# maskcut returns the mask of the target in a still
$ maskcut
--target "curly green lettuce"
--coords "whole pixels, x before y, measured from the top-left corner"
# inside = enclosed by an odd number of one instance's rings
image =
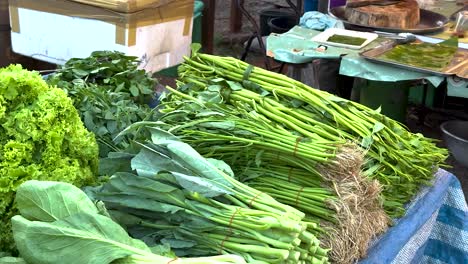
[[[62,89],[49,87],[38,73],[25,70],[19,65],[11,65],[0,70],[0,213],[0,251],[10,251],[14,249],[13,240],[11,234],[10,218],[16,214],[14,199],[16,190],[22,183],[32,179],[40,180],[68,182],[78,186],[88,185],[94,183],[98,162],[98,147],[93,134],[86,130],[71,100]]]

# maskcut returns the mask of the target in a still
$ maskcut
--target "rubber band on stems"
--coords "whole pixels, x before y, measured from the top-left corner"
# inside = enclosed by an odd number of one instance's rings
[[[298,137],[296,140],[296,141],[293,154],[294,157],[297,157],[298,146],[300,142],[301,142],[303,138],[302,137]]]
[[[293,169],[293,167],[290,167],[288,171],[288,182],[291,182],[291,178]]]
[[[295,205],[297,208],[298,204],[298,203],[300,195],[303,191],[305,187],[304,186],[302,187],[301,188],[298,192],[295,199]]]
[[[253,203],[262,193],[263,192],[260,192],[250,200],[248,204],[250,208],[252,207]]]
[[[233,214],[231,215],[228,226],[228,232],[223,240],[221,241],[220,246],[220,254],[223,254],[224,244],[233,233],[232,225],[235,215],[239,212],[241,208],[237,208]]]
[[[173,262],[178,260],[180,258],[176,257],[175,258],[171,260],[168,262],[166,263],[169,264],[173,263]]]

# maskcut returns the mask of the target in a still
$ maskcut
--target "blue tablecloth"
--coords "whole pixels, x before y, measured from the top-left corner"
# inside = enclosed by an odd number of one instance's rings
[[[423,188],[409,205],[405,216],[397,220],[394,226],[374,242],[368,253],[368,257],[360,261],[361,264],[383,264],[390,263],[394,264],[413,263],[442,263],[457,264],[468,263],[468,207],[458,179],[450,173],[444,170],[439,170],[436,174],[433,186]]]

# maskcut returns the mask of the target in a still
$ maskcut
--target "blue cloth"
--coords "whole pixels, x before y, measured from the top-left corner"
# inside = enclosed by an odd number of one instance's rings
[[[329,28],[344,28],[344,24],[340,21],[331,17],[331,16],[321,13],[317,11],[309,11],[311,12],[306,12],[300,19],[299,26],[304,27],[310,29],[318,30],[322,31]]]
[[[465,198],[458,179],[447,171],[439,170],[436,174],[433,186],[424,188],[408,206],[406,215],[396,221],[395,225],[380,237],[376,239],[369,250],[367,258],[360,261],[361,264],[388,263],[397,264],[406,263],[410,264],[429,263],[440,263],[457,264],[468,263],[468,209]]]

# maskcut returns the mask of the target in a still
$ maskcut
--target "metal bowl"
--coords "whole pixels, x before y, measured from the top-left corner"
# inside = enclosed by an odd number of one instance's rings
[[[463,166],[468,167],[468,121],[452,120],[454,121],[449,121],[445,122],[441,125],[441,129],[443,133],[443,138],[448,148],[456,160],[462,164]]]

